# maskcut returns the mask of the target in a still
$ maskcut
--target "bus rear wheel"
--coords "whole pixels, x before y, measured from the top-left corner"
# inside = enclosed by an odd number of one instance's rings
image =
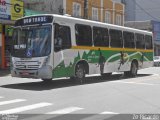
[[[137,62],[132,62],[130,71],[128,71],[124,72],[125,76],[132,77],[136,77],[137,75],[138,70],[138,66]]]
[[[137,76],[138,66],[136,62],[132,62],[131,67],[131,72],[130,70],[131,73],[132,78],[133,77]]]
[[[75,72],[75,76],[78,81],[82,84],[84,80],[86,72],[85,74],[85,68],[83,64],[78,64],[76,67]]]
[[[101,76],[107,78],[111,76],[113,74],[111,73],[104,73],[102,74],[101,75]]]

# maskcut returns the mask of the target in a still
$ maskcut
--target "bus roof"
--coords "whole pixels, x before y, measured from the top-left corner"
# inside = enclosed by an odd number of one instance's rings
[[[96,21],[85,19],[72,17],[68,15],[64,15],[52,14],[40,14],[36,15],[33,15],[25,17],[23,17],[19,19],[16,20],[18,20],[31,17],[35,17],[38,16],[36,17],[41,16],[53,16],[55,20],[56,19],[66,19],[76,21],[74,20],[78,21],[74,23],[83,23],[81,22],[86,23],[96,24],[108,26],[109,28],[113,28],[120,29],[123,31],[124,30],[128,30],[134,32],[132,31],[137,32],[139,32],[148,34],[152,34],[153,33],[145,30],[142,30],[138,29],[122,26],[116,25],[107,23],[103,23],[103,22]]]

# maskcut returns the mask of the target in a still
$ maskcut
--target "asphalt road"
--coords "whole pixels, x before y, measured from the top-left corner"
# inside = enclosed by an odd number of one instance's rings
[[[141,70],[136,78],[125,78],[122,74],[118,73],[114,73],[111,77],[103,78],[99,76],[91,77],[86,78],[86,82],[81,85],[75,81],[67,79],[55,80],[49,83],[45,83],[38,79],[17,78],[13,78],[8,74],[4,74],[0,78],[0,114],[12,114],[12,116],[7,116],[8,117],[13,117],[18,119],[35,120],[54,119],[63,120],[94,120],[104,119],[106,120],[110,119],[115,120],[125,120],[141,119],[145,120],[148,114],[151,114],[150,118],[156,118],[156,120],[160,120],[160,115],[154,115],[160,113],[160,67],[154,67]],[[0,115],[0,120],[6,116]]]

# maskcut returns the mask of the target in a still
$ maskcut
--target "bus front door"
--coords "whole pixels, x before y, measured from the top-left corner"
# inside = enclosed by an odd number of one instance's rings
[[[54,68],[53,73],[53,78],[56,78],[65,77],[65,75],[64,71],[65,67],[64,62],[63,51],[57,51],[59,52],[54,52],[54,63],[53,61],[54,65],[53,64]]]

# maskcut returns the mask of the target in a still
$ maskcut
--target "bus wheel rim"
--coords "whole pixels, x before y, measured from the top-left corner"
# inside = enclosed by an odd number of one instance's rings
[[[76,73],[77,77],[79,78],[83,78],[84,76],[84,70],[81,68],[79,68]]]

